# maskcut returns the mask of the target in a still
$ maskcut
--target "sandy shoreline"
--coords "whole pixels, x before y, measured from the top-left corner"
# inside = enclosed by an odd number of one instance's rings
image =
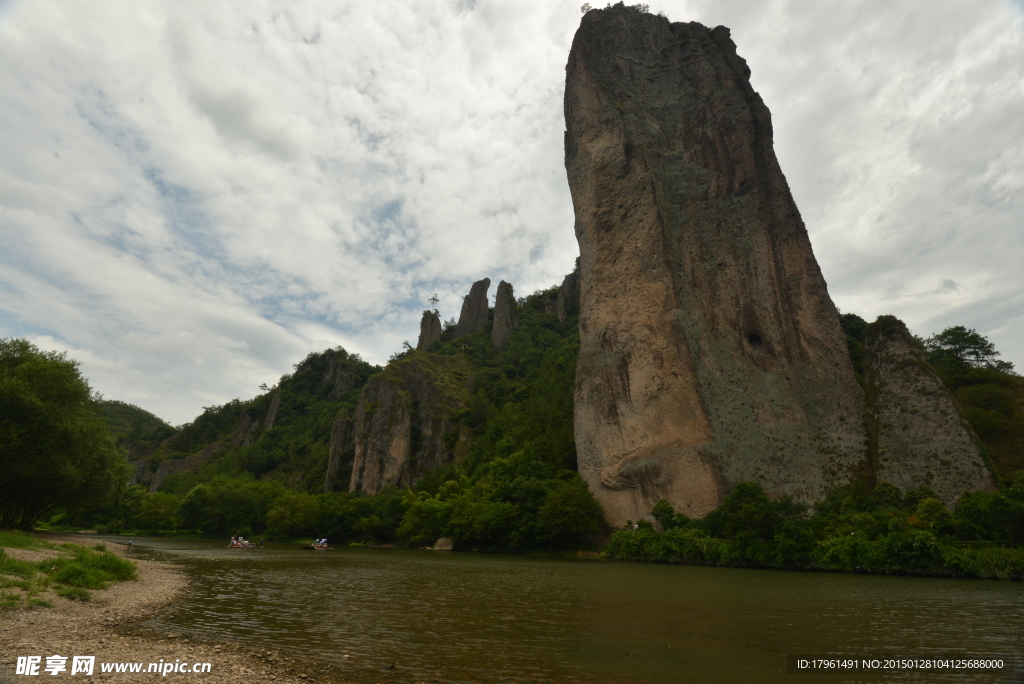
[[[100,673],[100,662],[142,662],[144,671],[149,663],[166,662],[211,663],[210,673],[168,673],[165,678],[213,683],[253,683],[267,681],[288,684],[349,681],[323,669],[305,668],[273,651],[260,651],[230,644],[210,644],[179,635],[150,636],[131,633],[125,626],[153,616],[189,590],[190,581],[180,568],[166,563],[135,559],[119,544],[108,544],[108,550],[137,562],[139,580],[113,584],[106,590],[92,592],[94,600],[82,602],[47,595],[46,600],[54,604],[52,608],[21,609],[0,614],[0,684],[27,680],[15,674],[17,656],[43,656],[42,668],[48,655],[68,656],[67,670],[56,676],[70,677],[71,655],[96,656],[96,664],[92,678],[76,673],[74,681],[152,682],[158,675],[151,673]],[[67,542],[90,546],[97,540],[77,535],[47,535],[44,540],[58,543]],[[45,552],[5,549],[10,556],[34,561],[51,554]],[[49,673],[39,672],[50,680]]]

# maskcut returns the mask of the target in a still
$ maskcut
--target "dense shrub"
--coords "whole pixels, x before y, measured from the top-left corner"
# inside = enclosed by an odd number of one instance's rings
[[[606,550],[608,557],[634,561],[899,574],[940,575],[1008,579],[1024,579],[1024,549],[991,547],[990,543],[1013,544],[1018,538],[1024,492],[1024,478],[1019,478],[1014,486],[999,492],[965,492],[952,513],[927,488],[904,493],[889,483],[881,483],[872,490],[859,483],[835,491],[813,506],[813,513],[788,498],[771,500],[756,483],[741,483],[704,520],[692,521],[675,513],[665,499],[658,502],[651,513],[663,531],[644,521],[614,533]]]

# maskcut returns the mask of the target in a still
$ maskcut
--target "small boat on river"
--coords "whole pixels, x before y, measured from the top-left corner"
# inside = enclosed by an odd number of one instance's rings
[[[326,539],[319,539],[314,542],[315,543],[303,545],[302,548],[305,550],[312,550],[319,551],[330,550],[327,544]]]

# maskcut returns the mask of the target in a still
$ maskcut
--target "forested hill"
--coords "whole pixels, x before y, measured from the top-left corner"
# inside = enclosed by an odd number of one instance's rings
[[[157,416],[135,405],[115,400],[102,400],[100,404],[101,412],[104,419],[108,424],[111,432],[121,446],[135,445],[139,446],[153,444],[157,446],[169,437],[175,434],[177,430]]]
[[[157,445],[132,443],[130,448],[143,458],[136,460],[134,482],[150,489],[173,493],[185,493],[196,484],[220,476],[278,479],[302,491],[322,490],[332,423],[339,410],[354,408],[367,378],[383,370],[340,348],[310,354],[294,367],[294,373],[282,376],[278,384],[249,401],[233,400],[221,406],[206,407],[203,413]]]
[[[102,509],[72,512],[71,521],[112,529],[197,529],[217,533],[246,531],[284,536],[304,534],[420,544],[434,542],[457,516],[466,529],[459,539],[478,547],[507,550],[575,543],[601,526],[601,512],[577,475],[573,430],[573,385],[578,347],[578,318],[574,305],[559,309],[557,287],[518,300],[519,324],[500,351],[491,346],[491,320],[483,330],[454,339],[454,319],[445,324],[440,340],[427,351],[415,351],[409,345],[391,358],[391,374],[411,364],[428,365],[433,358],[456,357],[469,371],[469,382],[452,417],[460,434],[469,437],[457,459],[411,481],[413,500],[403,501],[409,490],[389,487],[374,496],[347,493],[354,453],[346,448],[331,493],[323,493],[333,426],[339,415],[353,416],[367,379],[383,371],[340,349],[311,354],[276,385],[253,399],[212,407],[134,462],[134,483],[117,502]],[[135,454],[151,446],[134,443]]]
[[[330,492],[324,493],[332,433],[339,414],[352,418],[367,380],[385,370],[339,348],[310,354],[276,385],[254,398],[209,408],[178,431],[137,408],[109,401],[104,409],[116,434],[135,457],[134,483],[116,501],[100,508],[68,512],[67,523],[111,529],[188,529],[220,534],[241,531],[283,537],[322,535],[344,540],[432,544],[439,536],[454,536],[462,548],[509,550],[580,544],[601,527],[601,512],[577,475],[573,425],[573,389],[579,344],[577,311],[557,312],[557,287],[519,300],[520,324],[501,351],[491,345],[491,323],[483,330],[454,340],[454,319],[445,324],[441,337],[428,351],[405,350],[394,355],[383,378],[443,357],[458,357],[458,368],[468,368],[470,380],[450,418],[457,428],[444,436],[468,435],[468,446],[451,450],[454,461],[414,478],[409,489],[386,487],[377,494],[347,493],[353,458],[351,444],[344,452]],[[1000,478],[1007,483],[1024,464],[1024,380],[998,361],[990,343],[972,330],[953,328],[920,343],[984,444]],[[860,372],[861,337],[866,322],[851,313],[841,317],[855,368]]]

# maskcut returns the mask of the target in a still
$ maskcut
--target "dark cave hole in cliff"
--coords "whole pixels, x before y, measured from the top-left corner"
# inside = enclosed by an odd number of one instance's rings
[[[747,337],[750,347],[755,351],[760,351],[763,347],[764,343],[762,337],[757,333],[750,333]]]

